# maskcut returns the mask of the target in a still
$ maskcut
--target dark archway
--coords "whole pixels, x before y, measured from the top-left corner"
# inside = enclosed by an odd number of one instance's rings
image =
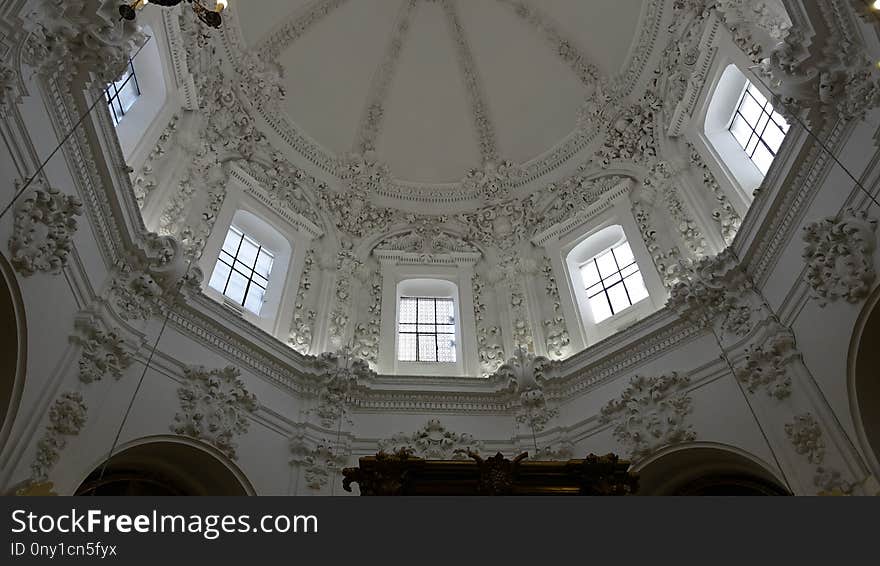
[[[707,444],[678,447],[657,455],[645,462],[638,465],[635,470],[640,475],[640,488],[638,493],[642,495],[713,496],[774,495],[790,495],[790,493],[772,472],[755,458],[731,447]]]
[[[851,341],[848,364],[850,403],[858,438],[871,468],[875,474],[880,473],[880,287],[869,298],[856,324]]]
[[[76,490],[75,495],[124,496],[204,496],[208,495],[243,496],[254,493],[240,472],[211,452],[193,442],[147,439],[145,441],[123,449],[112,457],[106,465],[99,465]]]
[[[3,344],[0,350],[0,450],[4,447],[11,432],[12,424],[15,419],[24,386],[27,354],[27,330],[23,303],[18,285],[12,268],[4,256],[0,255],[0,340]]]

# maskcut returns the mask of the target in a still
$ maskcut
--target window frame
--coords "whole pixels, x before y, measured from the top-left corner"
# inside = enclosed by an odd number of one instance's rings
[[[269,289],[272,273],[276,260],[276,253],[265,246],[257,238],[231,223],[219,250],[212,274],[208,284],[213,289],[219,292],[227,299],[237,304],[257,316],[261,316]],[[241,301],[238,301],[226,293],[234,272],[248,280]],[[252,267],[239,258],[245,238],[257,249]],[[252,285],[259,287],[263,291],[259,310],[255,311],[246,306]],[[222,290],[213,286],[213,281],[218,268],[221,263],[229,268]],[[256,271],[262,253],[268,255],[271,261],[265,276]],[[233,232],[239,238],[237,247],[234,255],[224,249],[227,240]],[[250,273],[245,273],[236,266],[240,264]],[[224,260],[224,255],[231,257],[231,262]],[[255,278],[265,279],[265,286]]]
[[[592,312],[594,324],[600,324],[624,312],[650,297],[647,287],[636,257],[625,235],[623,239],[578,265],[578,272],[581,277],[581,283],[587,298],[587,303]],[[592,308],[592,298],[604,295],[610,314],[599,320]],[[645,296],[635,301],[632,298],[633,294],[627,284],[627,280],[637,275],[642,281],[642,285],[645,291]],[[628,304],[622,308],[616,310],[609,290],[621,284]],[[603,276],[599,263],[599,259],[605,257],[609,253],[614,261],[615,271],[607,276]],[[592,263],[595,267],[598,281],[588,286],[584,279],[583,269]],[[622,267],[616,253],[614,253],[625,245],[630,251],[633,260]],[[633,267],[634,271],[624,275],[624,271]],[[607,285],[605,283],[619,276],[619,279]],[[592,294],[590,290],[599,287],[598,291]]]
[[[428,296],[400,296],[397,303],[396,356],[398,362],[411,363],[425,363],[454,364],[458,363],[456,320],[456,304],[454,298],[450,297]],[[401,359],[402,344],[401,337],[405,335],[415,335],[415,359]],[[421,344],[419,339],[423,336],[432,336],[434,340],[434,359],[419,359],[421,355]],[[404,300],[414,300],[416,306],[414,323],[407,323],[400,320]],[[433,323],[421,323],[419,317],[419,304],[429,300],[433,305]],[[449,323],[441,324],[437,322],[437,304],[441,301],[450,305],[451,314]],[[452,355],[452,359],[440,359],[440,351],[439,340],[440,336],[449,336]],[[434,332],[423,332],[419,329],[423,326],[434,326]],[[402,325],[415,326],[415,332],[401,330]],[[439,326],[452,326],[451,332],[439,332]]]
[[[130,56],[128,60],[127,71],[126,69],[125,76],[120,85],[118,80],[110,83],[105,87],[105,96],[114,126],[118,126],[131,109],[137,102],[143,93],[138,80],[134,65],[134,56]],[[132,80],[134,88],[135,94],[130,103],[124,108],[120,96]]]
[[[751,80],[746,77],[746,83],[740,95],[729,120],[727,130],[749,159],[765,177],[776,157],[789,131],[791,126],[775,109],[770,98],[766,97]],[[773,149],[765,136],[771,123],[781,131],[782,138],[777,147]],[[758,117],[754,125],[743,113],[743,108],[749,99],[760,108]],[[734,132],[734,127],[738,117],[750,131],[747,143],[743,144]],[[756,152],[761,144],[772,157],[765,170],[755,156]],[[750,151],[749,147],[756,138],[757,141]],[[764,100],[763,104],[760,99]]]

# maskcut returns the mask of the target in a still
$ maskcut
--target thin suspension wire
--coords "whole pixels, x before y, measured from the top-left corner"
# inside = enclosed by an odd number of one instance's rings
[[[124,427],[129,417],[135,401],[142,386],[156,351],[169,321],[172,310],[169,305],[166,309],[166,312],[161,327],[153,344],[136,387],[129,402],[119,426],[107,456],[101,468],[98,481],[102,480],[112,457],[116,449]],[[177,285],[173,298],[178,296],[188,276],[193,261],[191,258],[183,275]]]
[[[26,181],[0,213],[0,220],[5,215],[42,172],[49,162],[70,138],[98,104],[100,102],[112,103],[118,96],[118,92],[108,99],[104,96],[98,96],[96,99],[79,118],[69,131],[40,165],[36,171]],[[147,39],[129,59],[131,62],[135,59],[144,47],[153,37],[147,35]],[[106,88],[102,92],[107,93]]]
[[[736,371],[723,346],[715,328],[711,320],[707,323],[719,349],[721,357],[726,363],[733,379],[736,383],[738,388],[743,396],[747,406],[752,416],[767,444],[773,458],[785,484],[790,493],[794,493],[785,471],[780,462],[765,430],[756,414],[742,385],[736,375]]]
[[[838,158],[830,149],[807,125],[801,118],[798,113],[794,111],[781,100],[777,98],[779,104],[785,108],[788,112],[808,135],[813,138],[820,147],[844,172],[867,197],[876,205],[880,208],[880,203],[874,195],[868,190],[864,186],[854,175]],[[755,77],[771,94],[773,91],[764,79],[754,70],[759,65],[755,65],[749,68],[753,77]]]

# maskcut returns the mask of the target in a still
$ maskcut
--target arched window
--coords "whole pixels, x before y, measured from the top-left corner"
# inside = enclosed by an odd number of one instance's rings
[[[636,254],[628,241],[623,226],[613,223],[596,231],[576,243],[564,257],[576,306],[580,312],[587,344],[600,340],[626,327],[655,310],[654,304],[650,299],[650,291],[639,264],[640,255]]]
[[[729,130],[758,169],[765,175],[769,169],[782,143],[789,128],[787,121],[773,109],[772,105],[768,99],[749,81],[732,116]]]
[[[569,252],[568,261],[573,268],[572,273],[577,273],[579,277],[575,282],[576,293],[580,296],[582,305],[587,307],[587,317],[592,324],[598,324],[621,313],[649,297],[641,272],[621,226],[615,225],[604,228],[586,239]]]
[[[448,370],[456,370],[460,363],[459,347],[461,332],[458,286],[451,281],[436,279],[404,279],[397,286],[397,304],[395,350],[397,363],[403,373],[407,373],[407,367],[413,370],[415,365],[445,366]]]
[[[208,282],[209,294],[251,319],[258,326],[270,328],[277,314],[285,284],[285,279],[292,254],[290,242],[281,233],[260,217],[248,211],[238,210],[234,215],[221,245]]]
[[[118,127],[121,121],[126,114],[132,107],[141,95],[140,87],[134,65],[133,59],[129,59],[126,69],[120,78],[108,85],[105,91],[105,95],[114,125]]]
[[[582,282],[587,294],[594,321],[598,323],[632,306],[649,296],[631,249],[627,241],[623,240],[612,247],[591,258],[580,266]]]
[[[210,282],[210,286],[238,304],[257,315],[261,312],[276,254],[261,243],[234,225],[229,228]]]
[[[729,64],[723,71],[712,92],[705,116],[704,131],[710,149],[719,165],[727,172],[746,203],[750,203],[752,194],[761,184],[777,154],[789,129],[789,124],[773,107],[765,92],[743,74],[735,64]]]

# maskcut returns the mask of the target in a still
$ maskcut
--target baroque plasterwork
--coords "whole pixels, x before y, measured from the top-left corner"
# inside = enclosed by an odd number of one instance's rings
[[[796,172],[798,181],[790,184],[792,188],[783,194],[782,206],[778,207],[758,236],[759,242],[750,261],[759,275],[766,273],[772,265],[780,243],[785,239],[786,228],[798,214],[807,198],[816,188],[814,181],[824,169],[821,162],[815,167],[802,167]],[[299,387],[292,378],[281,375],[287,370],[275,360],[269,360],[262,346],[256,348],[232,336],[221,337],[225,327],[215,324],[206,324],[196,328],[201,321],[195,312],[184,310],[173,314],[174,321],[202,342],[215,344],[223,341],[223,348],[239,361],[295,389]],[[88,161],[93,159],[90,148],[80,136],[74,136],[70,145],[74,147],[71,152],[80,152],[75,163],[84,176],[83,183],[87,185],[83,190],[90,201],[102,201],[107,199],[94,191],[101,188],[95,176],[90,173]],[[114,220],[103,208],[95,206],[96,232],[113,236],[101,239],[102,252],[109,250],[115,253],[117,242],[124,241]],[[638,359],[644,359],[644,351],[658,352],[691,336],[692,332],[678,328],[674,337],[668,336],[655,340],[639,350]],[[605,378],[619,371],[606,368],[601,373],[590,372],[573,379],[578,383],[595,383],[599,373]],[[59,109],[69,109],[56,85],[50,85],[49,93],[57,99]],[[449,400],[436,395],[430,402],[436,407],[446,407]],[[835,130],[828,139],[832,147],[840,140],[839,131]],[[416,405],[404,402],[400,405],[415,409]],[[466,402],[454,406],[469,410]],[[370,400],[375,406],[380,404],[377,400],[381,395]],[[110,259],[115,259],[114,253],[105,253]],[[817,151],[813,157],[820,157],[823,152]],[[807,159],[807,163],[813,163],[813,159]]]
[[[826,446],[822,428],[812,413],[807,412],[795,415],[792,421],[784,425],[784,430],[796,453],[804,457],[810,464],[815,466],[815,472],[813,478],[813,485],[823,493],[829,493],[850,494],[853,490],[853,484],[845,480],[839,470],[826,464]]]
[[[747,349],[745,358],[735,369],[735,375],[745,386],[750,393],[755,393],[759,390],[764,390],[768,396],[780,400],[791,396],[792,382],[790,365],[792,361],[800,358],[800,352],[797,350],[791,330],[783,327],[779,323],[773,322],[767,338]]]
[[[223,369],[210,370],[202,366],[195,366],[186,369],[184,373],[185,380],[177,392],[181,411],[175,415],[174,423],[171,428],[173,432],[201,440],[214,446],[232,459],[236,459],[236,437],[247,432],[250,423],[249,415],[257,409],[258,404],[255,396],[248,391],[244,383],[239,379],[240,371],[231,365]]]
[[[347,170],[346,161],[363,158],[374,151],[389,85],[406,37],[413,10],[417,9],[418,0],[409,0],[404,3],[386,52],[374,77],[352,156],[334,156],[310,140],[280,113],[262,111],[268,106],[260,93],[252,104],[275,133],[292,145],[294,150],[327,174],[336,175]],[[255,50],[245,47],[238,25],[234,7],[228,11],[223,33],[225,50],[236,72],[252,78],[253,60],[273,61],[309,29],[346,2],[336,0],[321,2],[292,15]],[[482,88],[456,13],[455,2],[444,0],[443,7],[449,21],[451,35],[456,46],[458,63],[462,72],[484,166],[498,168],[505,161],[499,158],[492,131],[488,108],[481,93]],[[504,0],[506,5],[546,39],[560,58],[591,91],[599,78],[595,66],[536,8],[524,2]],[[478,191],[483,185],[468,182],[472,174],[465,175],[462,183],[434,187],[429,185],[408,183],[393,179],[389,171],[377,177],[381,181],[367,184],[379,195],[397,199],[437,201],[466,200],[481,196]],[[663,15],[663,1],[651,0],[644,12],[644,21],[634,54],[614,84],[622,92],[628,92],[644,70],[653,46],[661,32],[659,23]],[[511,190],[551,172],[575,155],[589,143],[595,132],[585,134],[576,127],[570,136],[547,154],[526,164],[510,164],[523,173],[509,182]]]
[[[618,398],[611,401],[601,409],[600,423],[614,423],[613,434],[616,439],[630,449],[631,459],[636,460],[644,458],[660,448],[674,444],[696,440],[696,433],[686,421],[692,410],[692,399],[686,392],[690,379],[686,376],[674,372],[669,374],[653,377],[636,376],[631,379],[629,385]]]
[[[69,80],[74,73],[61,72],[71,64],[87,72],[94,73],[102,85],[117,79],[124,70],[131,52],[146,40],[137,23],[119,18],[116,2],[111,0],[72,0],[61,2],[54,0],[38,0],[32,4],[31,9],[25,20],[25,25],[29,32],[23,51],[24,60],[45,75],[61,74]]]
[[[339,472],[348,460],[351,453],[351,444],[340,439],[334,442],[326,439],[316,440],[311,439],[303,430],[296,430],[289,442],[290,456],[290,463],[299,466],[303,471],[303,476],[308,488],[312,490],[320,490],[326,486],[332,476]]]
[[[73,247],[73,237],[77,229],[77,216],[82,215],[82,203],[77,196],[65,194],[53,187],[38,183],[38,188],[31,189],[16,205],[12,238],[9,242],[12,265],[25,276],[30,276],[39,271],[54,274],[60,273],[67,264]]]
[[[105,377],[111,377],[117,380],[121,378],[125,371],[131,364],[134,351],[134,347],[121,336],[121,331],[117,328],[108,327],[96,317],[87,314],[76,319],[75,324],[75,331],[70,340],[81,348],[80,360],[78,361],[80,382],[89,383],[100,381]]]
[[[67,392],[58,397],[49,409],[48,422],[44,434],[38,442],[35,460],[31,467],[33,481],[46,481],[51,470],[59,460],[61,453],[67,445],[69,437],[78,435],[85,425],[87,417],[87,407],[81,394],[77,392]]]
[[[858,303],[869,295],[876,276],[873,257],[876,246],[876,234],[877,220],[870,218],[866,211],[847,210],[835,217],[830,217],[805,225],[802,237],[806,245],[802,255],[807,265],[806,279],[816,298],[822,306],[841,298],[851,303]]]
[[[479,453],[482,449],[483,445],[481,441],[475,439],[471,434],[454,432],[446,428],[439,419],[431,419],[420,429],[410,434],[400,433],[386,439],[380,440],[378,444],[378,450],[391,454],[404,450],[417,457],[436,460],[467,459],[467,450]]]

